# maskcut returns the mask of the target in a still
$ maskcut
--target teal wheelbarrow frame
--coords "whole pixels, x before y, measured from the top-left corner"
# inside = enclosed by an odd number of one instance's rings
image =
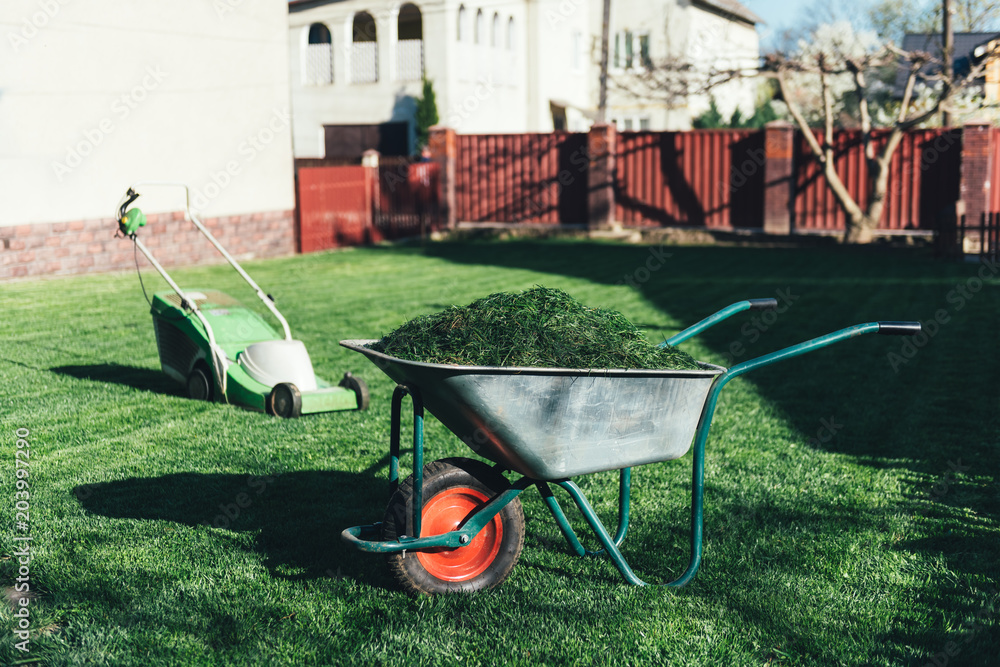
[[[628,583],[644,586],[619,549],[626,536],[629,522],[632,466],[680,458],[693,443],[690,561],[684,573],[664,586],[683,587],[695,577],[702,558],[705,445],[720,391],[733,379],[748,372],[866,334],[913,335],[921,331],[920,322],[872,322],[859,324],[726,368],[703,363],[700,371],[644,371],[470,367],[403,361],[366,348],[371,341],[340,341],[344,346],[362,353],[399,383],[392,398],[390,446],[390,503],[382,523],[346,528],[341,538],[360,551],[388,554],[391,569],[405,589],[418,593],[470,592],[501,584],[515,564],[523,543],[524,521],[518,495],[531,486],[536,487],[568,544],[577,555],[607,555]],[[569,477],[604,470],[619,470],[619,510],[616,534],[610,535],[579,487]],[[429,410],[472,449],[495,464],[491,466],[469,459],[447,459],[425,466],[423,424],[425,401]],[[752,299],[735,303],[668,339],[663,345],[676,345],[744,310],[776,308],[776,299]],[[597,537],[601,551],[585,550],[553,493],[550,482],[567,492]],[[409,394],[413,409],[413,473],[403,484],[399,479],[402,401]],[[505,470],[522,474],[512,484],[502,474]]]

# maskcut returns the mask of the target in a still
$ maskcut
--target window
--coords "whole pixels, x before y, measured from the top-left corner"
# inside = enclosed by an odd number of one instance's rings
[[[490,43],[491,47],[500,47],[500,34],[501,28],[499,15],[496,12],[493,17],[491,32],[491,38]]]
[[[639,120],[639,130],[644,131],[648,131],[651,126],[650,117],[641,117]]]
[[[314,23],[309,27],[303,61],[303,83],[307,85],[324,85],[332,83],[333,79],[332,57],[333,55],[331,34],[327,26],[321,23]]]
[[[633,35],[631,31],[625,31],[623,34],[625,57],[624,67],[627,69],[631,69],[634,63],[633,56]]]
[[[477,11],[474,38],[475,43],[481,44],[485,43],[485,17],[483,12],[481,9]]]
[[[645,69],[652,69],[652,62],[650,54],[650,48],[649,33],[645,34],[640,34],[638,37],[639,44],[640,66]]]
[[[464,5],[460,5],[458,12],[458,24],[457,28],[458,32],[458,41],[460,42],[468,40],[468,27],[467,23],[468,19],[468,13]]]
[[[516,41],[515,22],[513,17],[508,19],[507,32],[507,36],[506,45],[508,50],[514,51],[516,47]]]
[[[572,51],[571,58],[571,62],[573,70],[578,71],[582,69],[582,59],[583,55],[582,40],[582,36],[581,32],[577,30],[572,33],[571,40],[571,47]]]
[[[401,7],[397,20],[398,38],[396,56],[396,79],[402,81],[420,81],[423,77],[423,52],[422,29],[422,16],[420,10],[415,5],[407,3]]]
[[[362,11],[354,16],[352,36],[351,63],[351,83],[370,83],[378,81],[378,63],[377,30],[375,21],[371,14]]]

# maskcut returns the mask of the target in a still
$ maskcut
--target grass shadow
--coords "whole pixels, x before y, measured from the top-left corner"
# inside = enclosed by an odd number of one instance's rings
[[[52,372],[74,378],[121,385],[140,390],[175,396],[181,396],[185,395],[180,385],[158,370],[115,364],[94,364],[90,365],[68,365],[52,367],[48,369]]]
[[[82,508],[91,513],[111,518],[141,521],[163,521],[216,532],[255,533],[254,548],[264,556],[264,564],[275,577],[284,579],[355,578],[368,582],[373,579],[371,556],[349,547],[340,540],[339,533],[346,526],[372,523],[379,520],[388,498],[388,486],[382,479],[377,481],[373,471],[383,462],[378,462],[367,470],[358,473],[326,470],[291,471],[264,475],[183,472],[149,478],[134,478],[75,487],[73,492]],[[387,576],[375,580],[388,584]]]
[[[591,242],[578,243],[514,241],[505,243],[439,243],[427,247],[426,254],[459,264],[479,264],[531,270],[612,285],[627,285],[679,323],[677,331],[732,303],[746,298],[777,297],[782,305],[775,314],[745,313],[700,334],[698,340],[717,356],[710,360],[729,366],[857,323],[882,320],[944,320],[912,349],[899,337],[868,336],[762,369],[745,376],[806,442],[821,449],[848,455],[873,468],[905,468],[920,512],[970,506],[982,520],[1000,521],[997,499],[987,491],[1000,481],[1000,462],[995,455],[1000,441],[1000,356],[993,353],[996,327],[1000,327],[1000,291],[994,279],[966,298],[954,291],[978,271],[977,265],[933,261],[925,250],[837,247],[796,248],[636,246]],[[948,564],[971,574],[982,565],[955,553]],[[967,523],[970,530],[994,544],[998,540],[984,532],[982,522]],[[724,390],[719,411],[726,410]]]

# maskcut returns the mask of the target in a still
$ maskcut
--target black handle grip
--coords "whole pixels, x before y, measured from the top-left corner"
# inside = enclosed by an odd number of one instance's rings
[[[881,322],[880,320],[878,334],[883,335],[914,335],[922,332],[922,326],[920,322],[911,321],[893,322]]]
[[[751,310],[761,310],[774,309],[777,307],[778,303],[776,298],[760,298],[758,299],[749,299],[750,307]]]
[[[129,188],[126,194],[127,199],[121,205],[119,209],[119,214],[118,218],[120,221],[122,217],[124,217],[127,207],[133,202],[141,196],[131,188]]]

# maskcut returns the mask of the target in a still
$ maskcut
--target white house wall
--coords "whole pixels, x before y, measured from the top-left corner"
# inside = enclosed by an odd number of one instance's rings
[[[690,130],[692,119],[708,109],[709,96],[693,95],[669,109],[663,99],[652,94],[642,97],[628,91],[638,87],[629,83],[630,72],[614,65],[615,33],[630,29],[634,34],[648,33],[650,41],[650,56],[655,64],[670,60],[693,63],[703,67],[729,68],[737,64],[747,68],[756,67],[759,50],[758,36],[753,26],[744,22],[726,18],[684,0],[660,0],[656,2],[617,2],[612,4],[609,51],[609,65],[608,120],[617,122],[619,129],[638,129],[640,120],[646,119],[650,130]],[[752,114],[758,82],[752,78],[717,86],[713,91],[717,104],[727,118],[738,105],[745,115]],[[602,0],[590,0],[590,12],[596,17],[591,56],[592,78],[597,81],[600,50],[600,35]],[[598,89],[595,84],[592,95],[593,105],[597,105]],[[638,62],[639,54],[637,49],[634,56]]]
[[[0,132],[4,138],[0,154],[0,181],[4,202],[0,226],[111,217],[116,202],[129,183],[142,179],[184,181],[197,188],[196,204],[207,217],[294,209],[287,54],[287,3],[283,0],[174,0],[170,3],[48,0],[5,0],[0,6],[0,25],[4,26],[4,65],[0,72]],[[177,209],[177,199],[157,198],[152,191],[144,200],[147,210]]]
[[[422,14],[425,74],[434,84],[440,122],[463,133],[549,131],[553,129],[550,101],[565,102],[576,108],[588,107],[590,84],[585,51],[589,29],[586,0],[490,0],[459,2],[448,0],[434,3],[414,2]],[[295,153],[297,157],[323,157],[323,125],[380,123],[411,118],[412,105],[401,101],[407,96],[416,97],[421,94],[421,83],[396,81],[388,64],[394,61],[396,20],[401,2],[382,5],[364,0],[347,0],[343,2],[317,3],[291,11],[289,45],[294,123]],[[376,18],[380,69],[378,83],[357,84],[349,82],[346,58],[354,15],[365,10]],[[332,84],[304,84],[302,66],[309,25],[321,22],[330,29],[333,41],[334,73]],[[584,65],[574,69],[571,65],[573,33],[579,33]],[[482,10],[485,33],[477,44],[475,40],[477,14]],[[459,40],[459,8],[464,7],[466,34]],[[584,130],[587,123],[578,112],[567,114],[578,121],[573,129]],[[496,45],[492,40],[494,15],[500,19]],[[513,21],[513,43],[508,35]]]

